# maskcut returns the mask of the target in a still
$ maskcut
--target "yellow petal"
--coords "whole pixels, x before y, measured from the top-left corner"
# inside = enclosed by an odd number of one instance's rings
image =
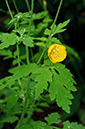
[[[50,60],[54,63],[63,61],[66,57],[67,55],[66,51],[65,48],[66,50],[65,46],[57,44],[54,44],[50,46],[48,50],[48,56]]]

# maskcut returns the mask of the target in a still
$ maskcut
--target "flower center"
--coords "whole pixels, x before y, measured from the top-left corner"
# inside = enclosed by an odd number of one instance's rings
[[[59,48],[55,46],[51,51],[50,55],[51,53],[51,57],[52,56],[56,57],[56,55],[57,57],[60,52]]]

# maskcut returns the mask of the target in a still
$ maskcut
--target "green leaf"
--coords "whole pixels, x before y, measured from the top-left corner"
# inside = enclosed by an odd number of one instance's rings
[[[30,16],[30,12],[25,13],[27,12],[24,13],[20,12],[19,13],[15,15],[13,19],[12,18],[10,22],[9,23],[9,24],[13,24],[19,22],[19,21],[26,22],[28,19],[29,21]]]
[[[56,113],[52,113],[48,115],[50,116],[46,117],[45,118],[45,119],[48,123],[50,125],[56,123],[57,124],[62,120],[59,120],[59,115],[56,111]]]
[[[78,112],[79,114],[79,111],[78,111],[80,106],[80,92],[75,92],[73,93],[74,99],[72,101],[72,105],[70,107],[70,114],[66,113],[67,112],[62,111],[62,120],[65,121],[65,120],[71,118],[75,113],[76,115],[77,110]]]
[[[53,80],[50,84],[50,86],[49,90],[50,94],[49,93],[50,99],[53,101],[56,97],[56,101],[59,107],[63,107],[61,108],[66,111],[68,113],[70,113],[70,109],[69,105],[70,105],[72,104],[71,99],[72,99],[74,98],[72,94],[71,95],[71,91],[76,91],[76,88],[72,85],[75,83],[76,85],[76,83],[73,78],[73,76],[69,70],[64,67],[66,66],[62,65],[64,64],[58,63],[54,65],[53,64],[53,68],[51,68],[54,76],[53,75]]]
[[[43,33],[46,35],[52,34],[50,35],[52,36],[56,34],[56,33],[60,33],[65,31],[67,29],[63,29],[70,21],[70,19],[69,19],[65,21],[64,22],[59,24],[56,26],[57,25],[53,25],[49,28],[51,28],[51,30],[46,28],[45,32]]]
[[[16,80],[23,77],[28,75],[33,72],[35,72],[36,68],[37,70],[37,65],[34,63],[31,64],[31,62],[29,65],[25,65],[14,68],[10,70],[9,71],[9,72],[14,73],[14,74],[8,82],[7,85],[12,85],[14,82]]]
[[[39,68],[39,71],[38,69],[37,74],[39,74],[36,78],[36,80],[35,80],[37,83],[35,87],[36,87],[35,91],[35,95],[37,99],[38,98],[40,94],[41,93],[42,93],[44,89],[46,90],[48,86],[48,82],[51,82],[52,80],[52,74],[48,67],[42,67],[44,68]]]
[[[61,44],[61,41],[58,39],[54,37],[52,37],[50,41],[51,41],[52,43]]]
[[[31,47],[34,47],[33,40],[33,38],[28,36],[29,37],[24,37],[22,40],[24,45]]]
[[[32,125],[33,129],[53,129],[53,128],[44,122],[40,121],[34,121],[29,124]]]
[[[52,29],[52,35],[54,35],[54,34],[63,32],[67,29],[63,29],[63,28],[62,24],[64,23],[59,23],[61,24],[56,25],[58,26],[54,25],[54,27]]]
[[[78,122],[74,122],[70,123],[69,121],[67,121],[63,123],[64,125],[63,129],[85,129],[85,126],[83,126],[79,124],[76,123]]]
[[[12,51],[8,50],[0,50],[0,55],[5,56],[3,59],[4,60],[8,59],[13,58]]]
[[[19,27],[18,28],[13,30],[14,33],[19,33],[21,37],[20,38],[24,35],[25,32],[26,34],[26,30],[27,31],[25,27],[21,26]]]
[[[12,52],[9,50],[0,50],[0,55],[5,56],[12,56]]]
[[[9,70],[10,73],[15,73],[15,76],[17,76],[17,78],[22,78],[20,77],[26,76],[31,72],[35,72],[38,67],[37,64],[33,63],[29,63],[28,65],[24,65],[18,66],[14,68]],[[21,76],[21,74],[22,74],[22,75]]]
[[[70,19],[67,20],[62,23],[59,23],[57,27],[60,28],[64,28],[66,25],[67,27],[67,25],[70,21]]]
[[[0,90],[4,89],[6,87],[5,83],[9,82],[8,81],[11,77],[12,76],[7,76],[9,77],[6,77],[0,80]]]
[[[18,120],[18,117],[14,116],[6,118],[5,118],[2,120],[0,120],[0,123],[11,123],[11,124]]]
[[[35,43],[35,45],[45,47],[45,43],[43,42],[39,42]]]
[[[37,69],[37,65],[35,63],[31,64],[31,63],[28,65],[19,66],[9,70],[10,73],[14,73],[13,76],[8,77],[8,79],[6,83],[4,84],[5,79],[3,77],[3,82],[1,79],[0,81],[1,83],[0,86],[1,84],[0,89],[6,88],[4,87],[8,86],[10,87],[15,83],[15,79],[16,80],[23,77],[28,75],[33,72],[35,73],[36,69]],[[7,80],[7,77],[6,78]]]
[[[13,33],[7,34],[9,33],[2,33],[0,36],[1,44],[0,45],[0,49],[6,48],[10,46],[10,45],[14,45],[17,41],[18,40],[16,35]]]
[[[10,110],[16,103],[19,97],[19,95],[15,92],[13,92],[12,95],[9,96],[7,100],[7,105],[6,106],[7,110]]]
[[[45,37],[37,37],[39,38],[35,38],[33,39],[45,42],[47,41],[47,38]]]
[[[41,103],[38,105],[44,107],[48,107],[50,106],[46,103],[48,102],[43,102],[45,103]]]
[[[35,14],[34,12],[33,16],[33,20],[36,20],[44,18],[48,13],[48,11],[42,11],[42,12]]]
[[[81,61],[81,58],[80,58],[78,53],[72,48],[66,45],[65,45],[67,49],[67,51],[80,61]]]
[[[51,32],[52,31],[46,28],[45,32],[43,33],[46,35],[50,35]]]
[[[25,124],[27,125],[23,125],[17,129],[33,129],[31,125]]]

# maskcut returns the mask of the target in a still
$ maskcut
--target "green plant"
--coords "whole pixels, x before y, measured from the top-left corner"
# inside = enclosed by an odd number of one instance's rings
[[[57,24],[56,26],[56,21],[58,17],[59,13],[63,0],[61,0],[54,20],[52,24],[52,20],[49,16],[48,12],[45,7],[44,9],[46,10],[36,14],[34,12],[33,14],[34,0],[32,0],[31,5],[31,11],[29,7],[28,7],[30,11],[26,13],[22,13],[18,11],[15,1],[14,2],[16,9],[18,13],[13,17],[12,13],[11,11],[7,0],[5,0],[12,19],[9,23],[9,27],[14,29],[9,33],[5,33],[1,32],[0,37],[1,44],[0,45],[0,55],[5,56],[4,58],[5,60],[11,58],[13,59],[13,65],[15,65],[15,67],[9,70],[10,76],[8,76],[0,80],[0,89],[2,93],[6,90],[10,93],[7,97],[7,93],[5,99],[1,99],[0,103],[2,108],[3,115],[0,121],[0,123],[10,122],[11,123],[17,122],[15,129],[49,129],[58,129],[60,128],[52,125],[53,123],[57,124],[60,122],[59,118],[60,118],[59,114],[57,112],[49,114],[48,117],[43,118],[46,122],[39,121],[35,121],[31,118],[35,110],[42,111],[37,107],[41,105],[46,106],[50,106],[47,102],[48,98],[51,102],[56,102],[58,106],[62,108],[65,112],[70,113],[70,105],[72,104],[71,99],[74,99],[72,92],[73,92],[77,91],[75,87],[74,86],[76,83],[71,72],[66,68],[64,64],[58,62],[54,64],[50,61],[47,55],[47,51],[49,47],[53,44],[57,44],[62,45],[61,41],[60,40],[56,38],[56,34],[59,33],[63,32],[67,29],[65,28],[70,21],[71,20],[67,20],[62,23]],[[85,127],[76,123],[71,123],[67,121],[63,123],[63,129],[73,129],[75,128],[84,129]],[[73,51],[73,49],[69,47],[64,44],[64,45],[71,54],[75,56],[76,51]],[[14,49],[12,52],[10,46]],[[77,59],[78,58],[78,54],[76,54]],[[48,30],[47,27],[51,27]],[[24,117],[26,113],[27,117]],[[7,118],[4,119],[3,116]],[[35,22],[36,20],[36,24],[35,26]],[[38,21],[40,20],[41,22]]]

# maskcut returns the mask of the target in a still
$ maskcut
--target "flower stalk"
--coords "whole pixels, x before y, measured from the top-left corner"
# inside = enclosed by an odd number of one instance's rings
[[[46,50],[50,40],[52,36],[52,31],[57,20],[60,10],[61,6],[63,2],[63,0],[61,0],[59,4],[58,10],[57,11],[54,21],[52,25],[51,31],[48,38],[47,42],[44,48],[40,57],[37,62],[37,64],[39,64]]]
[[[12,19],[13,19],[13,15],[11,9],[10,8],[7,0],[5,0],[8,10]]]

